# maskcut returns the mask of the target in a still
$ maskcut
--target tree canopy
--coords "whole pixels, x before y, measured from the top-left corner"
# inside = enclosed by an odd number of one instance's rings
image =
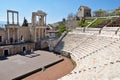
[[[64,17],[62,21],[65,22],[66,20]]]
[[[24,16],[24,20],[22,26],[28,26],[28,23],[27,18],[26,20]]]
[[[120,7],[118,7],[115,11],[116,15],[119,15],[120,17]]]
[[[98,17],[102,17],[106,15],[106,11],[101,9],[98,10],[93,12],[94,14],[94,16]]]
[[[66,32],[66,28],[65,24],[61,24],[58,29],[58,36],[62,36],[61,35],[65,30]]]

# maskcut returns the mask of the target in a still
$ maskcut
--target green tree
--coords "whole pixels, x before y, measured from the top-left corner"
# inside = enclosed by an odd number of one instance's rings
[[[82,27],[83,22],[82,21],[81,19],[77,24],[77,25]]]
[[[65,22],[66,20],[64,17],[62,21]]]
[[[25,18],[24,16],[24,20],[22,26],[28,26],[28,22]]]
[[[94,16],[97,17],[102,17],[106,15],[106,11],[101,9],[98,10],[93,12]]]
[[[60,26],[59,24],[58,32],[58,36],[62,36],[61,35],[65,30],[66,32],[66,28],[65,24],[61,24]]]
[[[77,24],[78,26],[85,27],[85,18],[82,18]]]
[[[120,17],[120,7],[115,10],[116,15],[119,15]]]

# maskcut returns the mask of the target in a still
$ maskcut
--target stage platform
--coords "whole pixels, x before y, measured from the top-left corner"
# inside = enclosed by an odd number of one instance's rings
[[[42,71],[41,70],[43,71],[44,69],[49,67],[64,60],[60,55],[57,55],[50,52],[42,51],[38,50],[40,51],[34,51],[34,53],[33,54],[21,56],[22,55],[16,55],[5,58],[7,59],[0,60],[0,80],[17,80],[18,78],[20,79],[24,78],[24,77],[34,73],[38,71]]]

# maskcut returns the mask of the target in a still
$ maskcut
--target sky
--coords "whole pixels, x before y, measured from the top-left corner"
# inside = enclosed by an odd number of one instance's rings
[[[91,8],[93,12],[94,11],[99,9],[108,10],[114,9],[120,7],[120,0],[1,0],[0,3],[1,3],[0,6],[0,21],[5,21],[7,20],[6,16],[7,18],[7,10],[12,10],[19,11],[19,21],[22,22],[23,22],[24,16],[28,21],[30,24],[31,20],[32,12],[36,12],[37,10],[41,10],[47,13],[47,24],[52,23],[59,21],[60,21],[64,18],[67,18],[68,14],[72,13],[76,14],[79,7],[82,6],[87,6]]]

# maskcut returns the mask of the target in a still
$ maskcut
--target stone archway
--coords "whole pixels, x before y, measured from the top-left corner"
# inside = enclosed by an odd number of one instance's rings
[[[45,50],[49,50],[49,44],[46,40],[43,44],[43,49]]]
[[[54,48],[54,43],[55,41],[51,39],[47,40],[42,40],[41,43],[41,49],[45,49],[46,51],[46,49],[50,51],[52,51]]]

